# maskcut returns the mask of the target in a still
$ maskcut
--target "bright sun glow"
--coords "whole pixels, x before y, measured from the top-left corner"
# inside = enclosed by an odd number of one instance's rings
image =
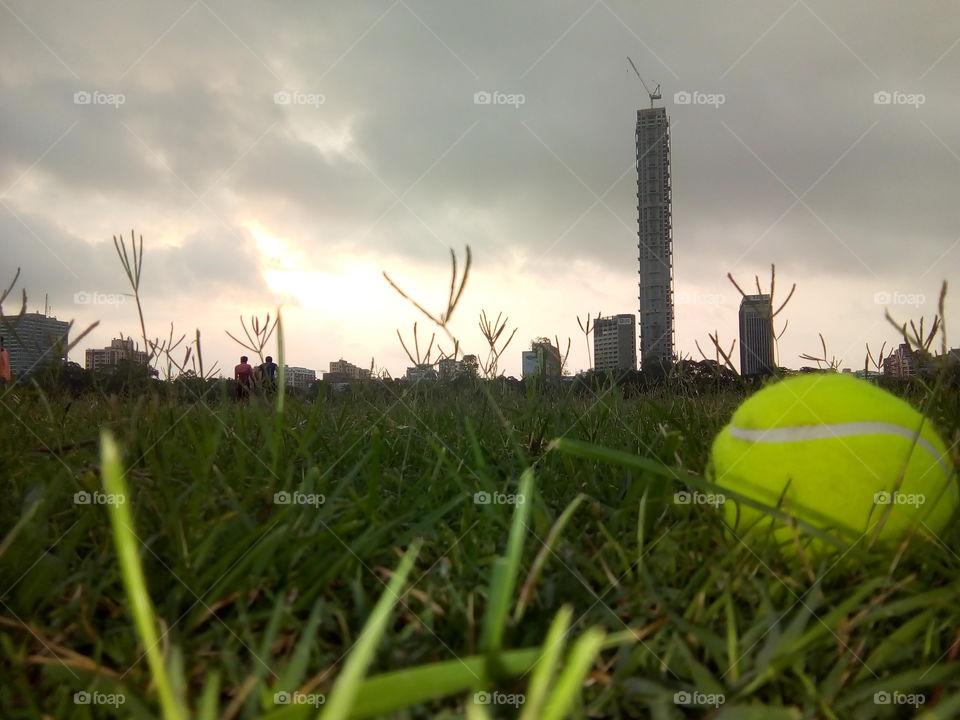
[[[353,258],[340,255],[333,266],[325,265],[326,273],[313,269],[301,254],[292,249],[290,242],[273,236],[256,223],[248,223],[246,227],[256,240],[261,257],[261,270],[268,287],[277,295],[280,302],[287,301],[306,309],[324,310],[332,316],[342,309],[349,307],[353,313],[376,313],[389,293],[379,268]]]

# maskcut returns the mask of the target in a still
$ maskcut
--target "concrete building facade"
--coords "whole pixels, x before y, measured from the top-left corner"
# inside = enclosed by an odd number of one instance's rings
[[[912,350],[908,344],[902,343],[882,361],[883,374],[888,377],[905,378],[920,376],[928,376],[942,370],[947,370],[960,365],[960,349],[950,349],[945,354],[933,355],[916,350]]]
[[[370,379],[371,373],[370,368],[362,368],[342,359],[329,362],[329,372],[323,374],[323,379],[335,382],[347,382],[353,380],[359,380]]]
[[[39,313],[25,313],[21,316],[4,316],[0,332],[4,339],[5,346],[9,353],[12,372],[16,375],[28,374],[47,363],[61,363],[67,360],[66,349],[69,343],[70,323]],[[8,325],[15,333],[8,329]]]
[[[438,376],[440,380],[451,380],[462,373],[462,363],[454,358],[441,358],[438,363]]]
[[[645,361],[672,361],[674,356],[674,316],[672,230],[672,196],[669,119],[664,107],[654,108],[638,109],[636,128],[636,161],[638,184],[637,200],[638,222],[640,357],[641,367]]]
[[[620,314],[610,317],[599,317],[594,322],[593,338],[594,344],[594,369],[599,372],[616,373],[637,369],[637,348],[636,317],[632,314]]]
[[[285,385],[290,388],[297,389],[308,389],[316,379],[316,371],[309,369],[300,367],[284,366],[285,378]]]
[[[407,381],[433,381],[437,380],[438,376],[436,369],[430,364],[424,364],[406,368],[405,377]]]
[[[131,338],[112,339],[110,346],[102,349],[89,348],[85,352],[85,370],[98,370],[105,367],[118,365],[121,359],[140,364],[147,364],[148,356],[146,352],[138,350],[134,342]]]
[[[908,344],[901,343],[897,348],[893,350],[889,356],[883,360],[883,374],[891,377],[902,378],[912,377],[918,375],[918,362],[917,353],[911,350]]]
[[[547,342],[532,342],[530,350],[522,352],[522,377],[527,378],[540,375],[546,379],[559,379],[562,373],[560,353],[557,347]]]
[[[772,313],[771,296],[767,294],[743,296],[739,311],[740,351],[740,375],[747,376],[771,372],[775,369],[774,344],[771,321]]]

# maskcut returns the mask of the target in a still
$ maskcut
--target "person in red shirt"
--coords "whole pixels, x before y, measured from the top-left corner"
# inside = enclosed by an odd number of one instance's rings
[[[236,396],[239,401],[248,398],[253,381],[253,368],[248,362],[248,356],[241,356],[240,363],[235,368]]]
[[[11,382],[12,377],[11,372],[11,368],[9,354],[4,345],[4,338],[0,335],[0,389],[5,388],[7,384]]]

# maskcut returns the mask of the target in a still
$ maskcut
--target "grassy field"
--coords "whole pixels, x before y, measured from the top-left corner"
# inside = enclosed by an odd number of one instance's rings
[[[624,399],[616,388],[597,393],[515,392],[482,382],[458,388],[381,386],[312,400],[288,398],[282,412],[263,400],[236,405],[213,383],[206,395],[189,403],[146,393],[128,398],[98,394],[70,400],[27,389],[5,394],[0,412],[0,468],[4,489],[0,518],[0,703],[3,718],[177,718],[437,717],[772,718],[952,718],[960,715],[960,563],[957,527],[949,529],[940,548],[920,541],[799,563],[730,539],[714,506],[674,502],[675,491],[711,488],[703,477],[711,442],[748,390],[682,392],[668,384],[646,395]],[[948,445],[960,436],[960,402],[954,389],[926,397],[918,388],[910,399],[924,403]],[[114,438],[123,461],[101,454],[101,429]],[[137,592],[140,568],[147,593]]]

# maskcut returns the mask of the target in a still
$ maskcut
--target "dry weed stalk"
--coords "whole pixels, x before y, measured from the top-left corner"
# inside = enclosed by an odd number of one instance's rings
[[[451,248],[451,278],[445,311],[435,314],[429,311],[406,292],[384,271],[383,276],[395,291],[410,303],[429,320],[442,330],[453,345],[453,352],[446,352],[437,344],[438,358],[431,360],[435,337],[435,332],[431,337],[426,352],[421,353],[417,322],[413,327],[413,353],[398,328],[397,334],[405,353],[416,367],[438,365],[441,360],[450,358],[456,360],[461,351],[461,343],[455,336],[450,327],[451,318],[462,297],[472,265],[472,254],[469,244],[465,249],[466,259],[462,275],[459,272],[456,253]],[[509,319],[499,314],[494,322],[483,311],[480,316],[479,327],[488,345],[488,355],[486,363],[478,365],[487,378],[496,377],[500,358],[515,335],[517,329],[513,330],[502,345],[498,346]],[[476,357],[464,355],[464,359]]]
[[[480,315],[479,327],[481,332],[488,344],[488,355],[486,363],[481,363],[480,368],[487,379],[497,377],[500,358],[515,336],[518,328],[514,328],[501,347],[497,348],[497,343],[507,327],[508,317],[502,317],[502,313],[498,313],[496,320],[491,322],[484,309]]]
[[[228,336],[244,348],[249,350],[258,356],[261,364],[265,361],[263,351],[277,327],[279,316],[271,323],[271,317],[268,311],[262,324],[259,318],[255,315],[251,316],[249,329],[242,315],[240,318],[241,324],[247,339],[246,343],[229,332],[225,331]]]
[[[590,336],[595,327],[595,320],[593,320],[588,312],[585,316],[585,321],[581,319],[579,315],[577,315],[577,321],[582,333],[584,334],[588,361],[588,368],[593,371],[593,363],[590,345]],[[601,313],[597,312],[596,320],[601,317]]]

